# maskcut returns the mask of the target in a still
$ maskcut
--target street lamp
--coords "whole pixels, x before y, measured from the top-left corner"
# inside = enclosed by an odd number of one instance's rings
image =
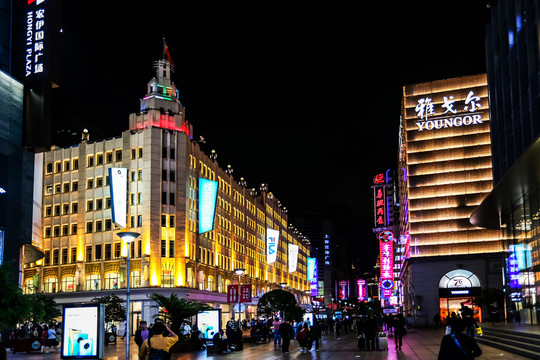
[[[127,306],[126,315],[126,329],[125,329],[127,337],[126,346],[126,358],[128,359],[130,358],[129,354],[130,354],[129,348],[130,342],[130,285],[130,250],[131,244],[136,238],[140,236],[140,233],[134,232],[119,232],[117,235],[124,241],[125,241],[128,246],[127,253],[127,289],[126,302]]]
[[[285,288],[287,285],[287,283],[283,282],[284,283],[280,283],[280,287],[281,286],[284,291],[285,289]],[[285,321],[285,310],[281,310],[283,311],[282,317],[284,318],[281,320]]]
[[[241,327],[241,296],[240,298],[241,292],[241,275],[243,275],[245,271],[245,269],[243,268],[238,268],[234,270],[235,274],[238,275],[238,319],[239,329],[243,329]]]

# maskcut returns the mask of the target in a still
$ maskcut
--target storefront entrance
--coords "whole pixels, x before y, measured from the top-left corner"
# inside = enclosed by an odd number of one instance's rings
[[[461,314],[461,311],[464,306],[471,308],[473,310],[475,321],[482,322],[482,312],[480,307],[474,304],[475,298],[481,295],[480,281],[476,275],[469,271],[464,269],[456,269],[445,274],[441,279],[439,283],[439,306],[441,319],[444,324],[446,319],[453,311],[457,315]]]

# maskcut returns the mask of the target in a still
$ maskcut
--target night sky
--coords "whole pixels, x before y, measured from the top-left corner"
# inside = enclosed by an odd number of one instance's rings
[[[363,2],[349,5],[329,4],[298,6],[290,2],[246,3],[245,7],[226,3],[198,7],[186,6],[177,1],[159,1],[121,7],[114,2],[107,6],[78,1],[64,1],[62,75],[60,86],[54,93],[54,130],[90,131],[91,141],[118,135],[128,128],[128,114],[139,111],[139,100],[145,95],[147,82],[153,77],[153,61],[162,57],[162,38],[166,39],[175,68],[173,79],[180,92],[180,100],[186,108],[186,118],[194,126],[195,138],[202,136],[208,141],[202,147],[206,154],[215,148],[221,168],[232,164],[236,180],[244,176],[250,188],[264,182],[288,209],[290,218],[314,215],[336,220],[336,239],[351,246],[356,254],[362,253],[362,265],[366,271],[374,266],[378,244],[371,230],[370,187],[373,175],[396,167],[399,121],[402,87],[408,84],[485,72],[485,25],[489,11],[483,1],[452,1],[445,8],[437,1]],[[55,137],[56,144],[67,138]]]

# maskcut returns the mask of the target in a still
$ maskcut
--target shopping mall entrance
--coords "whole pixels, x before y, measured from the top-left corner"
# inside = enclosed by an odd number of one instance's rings
[[[441,279],[439,283],[439,306],[441,318],[444,324],[446,318],[453,312],[460,314],[462,307],[467,306],[473,310],[475,321],[482,322],[482,309],[478,306],[474,305],[475,298],[481,295],[481,288],[479,279],[475,274],[467,270],[461,269],[456,269],[445,274]]]

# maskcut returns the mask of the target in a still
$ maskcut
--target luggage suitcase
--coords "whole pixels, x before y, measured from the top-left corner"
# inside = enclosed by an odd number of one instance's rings
[[[359,350],[364,351],[366,350],[366,341],[364,337],[363,336],[359,336],[358,339],[358,344],[357,342],[358,348]]]
[[[386,334],[387,333],[382,332],[381,334],[380,332],[377,338],[377,349],[380,350],[388,350],[388,340]]]

